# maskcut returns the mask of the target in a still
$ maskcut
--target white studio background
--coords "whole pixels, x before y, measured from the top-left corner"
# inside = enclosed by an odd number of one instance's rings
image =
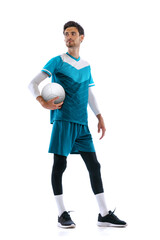
[[[61,0],[57,1],[49,0],[41,1],[35,0],[19,1],[1,1],[0,11],[1,29],[0,47],[1,85],[0,101],[1,105],[1,116],[0,135],[1,139],[0,176],[0,187],[1,191],[0,204],[0,213],[1,239],[6,240],[13,238],[26,240],[31,239],[73,239],[85,237],[93,237],[105,239],[149,239],[154,238],[158,239],[159,231],[158,223],[159,219],[159,199],[160,122],[160,113],[159,109],[160,101],[160,44],[160,8],[158,0],[131,0],[69,1]],[[101,164],[107,204],[109,209],[117,208],[115,214],[128,222],[128,227],[124,229],[97,229],[96,224],[98,213],[98,208],[91,190],[87,171],[80,157],[76,155],[68,156],[68,167],[64,175],[64,195],[67,209],[76,211],[71,215],[77,224],[77,228],[69,231],[58,229],[56,225],[57,221],[57,211],[50,183],[50,177],[52,165],[52,155],[48,154],[48,147],[51,130],[49,122],[49,111],[42,108],[29,92],[28,85],[34,76],[39,72],[49,59],[67,51],[64,43],[62,31],[64,23],[70,20],[74,20],[78,22],[84,27],[86,35],[81,47],[80,56],[91,63],[93,77],[96,84],[97,98],[107,129],[105,138],[99,141],[100,136],[97,132],[97,120],[89,108],[89,125],[93,136],[98,158]]]

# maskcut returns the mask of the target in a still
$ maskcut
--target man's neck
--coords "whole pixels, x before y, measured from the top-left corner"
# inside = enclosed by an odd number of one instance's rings
[[[72,56],[77,59],[79,58],[79,48],[68,48],[68,53]]]

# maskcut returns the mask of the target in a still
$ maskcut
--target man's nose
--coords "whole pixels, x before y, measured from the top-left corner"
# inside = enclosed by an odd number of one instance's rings
[[[67,36],[67,40],[72,39],[72,34],[70,32]]]

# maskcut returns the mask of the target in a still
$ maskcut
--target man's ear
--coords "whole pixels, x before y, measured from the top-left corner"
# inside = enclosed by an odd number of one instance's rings
[[[81,43],[84,39],[84,35],[81,35],[80,37]]]

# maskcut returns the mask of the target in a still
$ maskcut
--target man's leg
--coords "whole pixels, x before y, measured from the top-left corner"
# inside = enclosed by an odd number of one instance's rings
[[[96,153],[94,152],[80,152],[81,155],[85,163],[89,173],[91,185],[93,191],[97,200],[100,212],[102,216],[104,216],[109,213],[108,212],[105,200],[104,193],[103,185],[101,175],[100,168],[101,168],[100,164],[97,159]]]
[[[65,205],[64,207],[63,197],[62,178],[62,176],[66,168],[67,164],[67,157],[55,154],[54,155],[54,163],[53,165],[51,178],[52,186],[55,197],[56,202],[57,204],[59,216],[58,217],[58,226],[64,228],[74,228],[75,226],[75,224],[70,217],[70,216],[66,210]]]
[[[114,227],[123,227],[127,226],[126,222],[122,221],[123,220],[118,219],[118,217],[114,215],[114,211],[112,212],[107,210],[107,208],[104,195],[103,187],[100,170],[100,165],[97,159],[95,152],[80,152],[81,155],[84,161],[89,172],[90,179],[91,183],[92,189],[96,197],[98,204],[100,212],[100,213],[98,216],[98,223],[97,221],[98,226],[105,227],[111,226]]]
[[[54,155],[54,161],[52,170],[51,181],[53,190],[55,197],[56,202],[57,204],[59,215],[60,216],[65,211],[66,211],[63,201],[63,193],[62,180],[62,176],[66,168],[67,164],[66,158],[67,157],[55,154]]]

